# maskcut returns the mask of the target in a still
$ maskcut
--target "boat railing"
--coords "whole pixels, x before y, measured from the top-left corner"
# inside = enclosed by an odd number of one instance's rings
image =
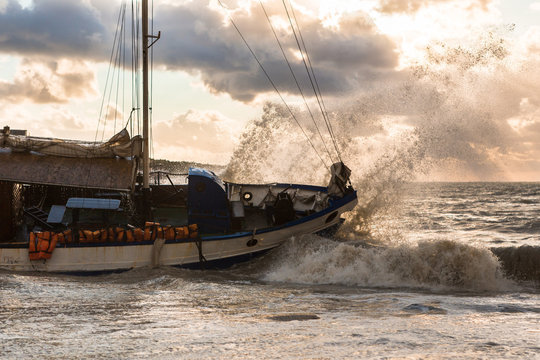
[[[186,185],[188,182],[188,173],[172,173],[164,171],[155,171],[150,173],[150,182],[154,185]]]

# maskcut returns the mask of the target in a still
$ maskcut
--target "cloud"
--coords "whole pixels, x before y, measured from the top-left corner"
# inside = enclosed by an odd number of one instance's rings
[[[222,163],[227,161],[238,139],[240,129],[235,121],[226,117],[218,112],[214,111],[205,111],[189,110],[188,112],[179,115],[169,121],[160,122],[155,124],[153,128],[153,138],[157,141],[153,144],[157,152],[156,157],[162,157],[165,153],[171,159],[194,159],[198,161],[202,158],[206,162],[212,161]]]
[[[103,116],[106,122],[108,120],[121,121],[124,117],[124,115],[121,108],[118,105],[114,104],[108,104],[106,107],[105,113]]]
[[[8,0],[4,7],[4,11],[0,13],[0,48],[2,52],[27,56],[32,55],[58,57],[81,57],[102,59],[107,55],[104,46],[109,46],[112,42],[106,28],[100,21],[100,14],[91,5],[88,1],[36,0],[31,7],[22,7],[17,0]]]
[[[199,76],[210,91],[217,93],[229,93],[233,98],[247,102],[253,100],[258,93],[274,91],[232,25],[219,9],[212,9],[206,2],[196,1],[177,6],[165,4],[156,9],[163,36],[155,56],[156,61],[171,69],[183,70]],[[398,64],[398,56],[395,50],[395,44],[387,37],[379,33],[365,13],[355,12],[343,17],[339,28],[325,27],[320,19],[305,14],[301,15],[301,29],[321,88],[329,95],[342,94],[388,76]],[[299,94],[259,3],[253,2],[250,8],[236,9],[232,15],[236,24],[280,90],[295,94]],[[297,46],[292,33],[287,28],[278,28],[278,35],[293,69],[303,88],[310,88],[304,65],[297,55]],[[284,21],[284,11],[276,1],[266,9],[273,20],[279,17]]]
[[[223,9],[212,6],[210,1],[187,1],[179,3],[160,3],[155,5],[155,29],[162,31],[162,38],[155,46],[154,60],[156,65],[172,70],[185,71],[200,78],[212,93],[227,93],[235,99],[250,103],[258,94],[274,91],[227,17]],[[23,8],[16,0],[7,0],[6,10],[0,14],[0,51],[4,53],[31,56],[107,61],[115,30],[117,9],[111,8],[110,3],[102,0],[83,1],[49,0],[36,1],[32,7]],[[398,56],[395,45],[388,37],[380,33],[369,17],[363,12],[355,12],[344,15],[337,27],[324,26],[321,19],[297,9],[302,31],[321,89],[328,95],[341,95],[390,76],[398,63]],[[251,2],[248,7],[237,7],[232,14],[238,27],[262,62],[275,83],[281,91],[299,95],[285,62],[262,10],[257,2]],[[277,27],[278,36],[303,89],[311,88],[303,63],[299,57],[295,39],[288,27]],[[280,2],[273,2],[265,6],[274,23],[279,18],[283,24],[288,24]]]
[[[530,45],[529,33],[511,41],[488,32],[473,36],[456,46],[435,43],[426,54],[425,61],[401,71],[401,77],[375,83],[369,90],[357,93],[353,100],[328,102],[334,131],[345,162],[352,168],[356,178],[380,171],[398,179],[411,179],[420,169],[428,174],[422,180],[439,180],[472,181],[537,180],[540,167],[540,57]],[[275,107],[266,110],[261,121],[246,130],[229,166],[230,177],[243,176],[248,168],[253,181],[275,177],[276,169],[286,169],[280,175],[286,176],[291,171],[296,174],[305,172],[293,170],[307,164],[314,169],[320,169],[320,162],[285,110],[277,111]],[[275,151],[285,144],[290,156]],[[317,139],[317,133],[307,128],[311,139]],[[316,143],[319,153],[325,154],[320,142]],[[298,152],[303,155],[301,161],[294,157]],[[324,181],[322,177],[313,182],[320,183]]]
[[[80,99],[96,96],[97,92],[96,87],[97,87],[96,76],[94,71],[89,64],[83,61],[63,60],[41,60],[36,58],[34,59],[24,59],[19,66],[15,75],[13,81],[0,81],[0,99],[16,103],[27,101],[44,104],[47,103],[64,103],[76,98]]]
[[[521,42],[522,46],[524,47],[523,52],[523,56],[529,56],[533,55],[536,56],[540,55],[540,26],[533,26],[527,30]]]
[[[446,3],[456,2],[456,0],[380,0],[380,4],[378,8],[380,12],[389,14],[398,13],[414,13],[425,7]],[[491,0],[469,0],[467,1],[459,0],[460,3],[465,3],[471,8],[476,7],[480,8],[484,10],[487,9],[487,5],[493,1]]]
[[[351,106],[348,112],[354,113],[360,109],[367,115],[355,119],[355,123],[342,122],[336,130],[341,137],[352,134],[361,120],[370,123],[375,132],[366,136],[358,134],[363,140],[362,145],[369,143],[376,148],[383,148],[393,141],[387,130],[381,123],[381,119],[390,116],[402,116],[406,124],[415,129],[408,134],[415,137],[414,146],[421,150],[416,162],[429,161],[435,165],[434,170],[439,179],[466,180],[511,180],[526,179],[531,180],[531,169],[539,169],[540,138],[537,133],[540,129],[540,69],[540,56],[527,52],[528,34],[511,43],[490,33],[455,47],[444,45],[436,51],[437,56],[433,56],[433,48],[426,53],[427,62],[408,70],[410,75],[407,79],[379,85],[374,91],[357,99],[357,103]],[[373,145],[377,136],[382,139],[380,143]],[[370,153],[369,148],[363,147],[363,153]]]
[[[44,108],[31,104],[16,104],[9,102],[2,102],[0,108],[0,118],[4,119],[4,125],[10,126],[13,129],[23,129],[28,131],[29,135],[41,137],[73,138],[74,130],[79,136],[74,138],[85,140],[94,140],[95,131],[92,127],[90,119],[82,118],[71,111],[67,105],[63,104],[55,104]]]
[[[56,124],[54,131],[52,131],[53,136],[61,136],[62,133],[66,134],[73,130],[81,130],[85,129],[85,125],[83,121],[78,117],[69,111],[59,106],[55,106],[47,110],[43,115],[45,124]]]
[[[540,2],[534,2],[529,5],[529,8],[534,11],[540,11]]]

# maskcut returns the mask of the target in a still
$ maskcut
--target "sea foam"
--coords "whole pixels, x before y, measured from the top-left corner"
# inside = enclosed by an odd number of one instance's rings
[[[504,278],[498,259],[488,248],[476,247],[451,240],[420,241],[413,244],[403,243],[393,246],[370,246],[357,242],[342,242],[311,235],[290,240],[276,252],[276,260],[271,267],[263,276],[263,280],[270,281],[310,284],[336,284],[350,286],[383,287],[414,287],[445,290],[456,289],[467,291],[502,291],[511,289],[511,282]]]

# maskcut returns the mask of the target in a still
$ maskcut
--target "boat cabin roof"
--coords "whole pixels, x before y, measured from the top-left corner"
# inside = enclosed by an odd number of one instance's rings
[[[118,210],[120,205],[120,200],[116,199],[110,199],[88,198],[71,198],[67,200],[66,208],[77,209],[89,209],[112,210]]]

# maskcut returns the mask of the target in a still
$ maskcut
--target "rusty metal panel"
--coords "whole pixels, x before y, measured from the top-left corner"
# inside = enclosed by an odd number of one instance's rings
[[[114,159],[95,158],[91,159],[71,158],[42,155],[28,153],[0,152],[0,181],[8,181],[18,183],[53,185],[127,191],[131,190],[134,182],[135,166],[135,161],[118,158]]]

